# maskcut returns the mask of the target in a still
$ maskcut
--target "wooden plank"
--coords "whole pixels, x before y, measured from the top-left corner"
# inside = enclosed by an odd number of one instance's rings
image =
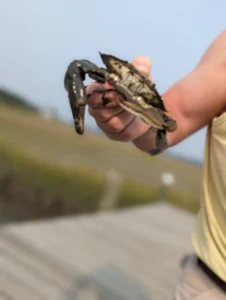
[[[98,299],[147,300],[152,299],[165,300],[170,298],[180,274],[179,261],[183,254],[191,251],[190,232],[193,221],[192,216],[167,205],[158,204],[154,206],[148,206],[114,212],[103,212],[93,215],[87,215],[76,217],[68,217],[42,221],[30,222],[14,225],[7,225],[0,230],[0,240],[3,240],[3,246],[5,258],[0,261],[0,267],[6,270],[14,270],[15,274],[22,277],[32,288],[39,288],[47,299],[66,300],[77,299],[76,293],[80,299]]]
[[[11,300],[45,300],[45,298],[41,291],[39,289],[35,289],[28,284],[23,280],[23,278],[16,276],[10,271],[1,267],[1,272],[0,291],[0,295],[2,295],[3,299],[6,300],[10,299]]]

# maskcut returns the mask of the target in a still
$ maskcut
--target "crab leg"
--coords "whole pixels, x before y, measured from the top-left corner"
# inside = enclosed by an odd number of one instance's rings
[[[85,79],[85,75],[87,74],[93,79],[104,84],[105,80],[105,70],[99,68],[94,64],[87,60],[74,60],[68,67],[67,71],[65,75],[64,82],[65,89],[68,91],[68,95],[71,109],[74,120],[75,129],[78,134],[82,135],[84,131],[85,106],[87,102],[87,97],[85,87],[83,83]]]
[[[153,156],[159,154],[163,149],[167,148],[168,142],[167,144],[166,131],[164,130],[157,130],[156,137],[156,147],[151,149],[151,150],[148,151],[151,156]]]

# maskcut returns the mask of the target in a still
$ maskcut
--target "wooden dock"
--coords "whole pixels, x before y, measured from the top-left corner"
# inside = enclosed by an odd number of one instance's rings
[[[0,300],[150,300],[167,300],[171,299],[177,281],[180,275],[180,261],[184,254],[191,252],[190,234],[193,223],[193,216],[165,204],[157,204],[153,206],[145,206],[113,212],[104,212],[92,215],[87,215],[76,217],[67,217],[41,221],[10,224],[0,227]]]

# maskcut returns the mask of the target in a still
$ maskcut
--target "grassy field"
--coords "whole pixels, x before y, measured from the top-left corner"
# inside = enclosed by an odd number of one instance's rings
[[[168,171],[173,173],[176,180],[175,184],[168,192],[166,200],[192,211],[197,211],[199,204],[199,196],[202,167],[163,155],[152,157],[145,154],[128,144],[110,141],[106,137],[86,131],[83,137],[76,135],[73,127],[54,120],[45,119],[36,114],[16,109],[12,109],[2,105],[0,109],[0,126],[1,130],[0,141],[0,160],[10,166],[14,160],[14,165],[20,166],[33,182],[40,181],[40,185],[46,185],[47,189],[56,190],[58,194],[67,190],[70,199],[83,196],[85,190],[89,191],[85,202],[92,202],[90,195],[97,198],[101,195],[102,186],[107,170],[113,169],[121,173],[125,179],[119,194],[119,205],[124,206],[152,201],[156,197],[160,183],[162,173]],[[83,209],[89,209],[86,204]],[[98,206],[91,204],[92,208]]]

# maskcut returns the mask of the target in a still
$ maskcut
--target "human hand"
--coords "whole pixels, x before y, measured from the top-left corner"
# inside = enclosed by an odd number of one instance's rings
[[[143,122],[139,117],[132,114],[126,111],[118,104],[117,99],[122,96],[116,92],[112,91],[107,93],[107,98],[111,101],[104,106],[103,107],[102,95],[97,93],[92,94],[88,99],[89,112],[91,116],[95,119],[97,126],[105,133],[107,137],[113,140],[124,142],[132,141],[140,137],[146,133],[150,129],[150,125]],[[151,79],[150,73],[151,71],[151,61],[146,57],[142,56],[138,56],[133,60],[132,64],[142,73],[146,76]],[[107,89],[112,88],[108,83],[102,84],[94,82],[87,86],[87,93],[89,94],[98,89]]]

